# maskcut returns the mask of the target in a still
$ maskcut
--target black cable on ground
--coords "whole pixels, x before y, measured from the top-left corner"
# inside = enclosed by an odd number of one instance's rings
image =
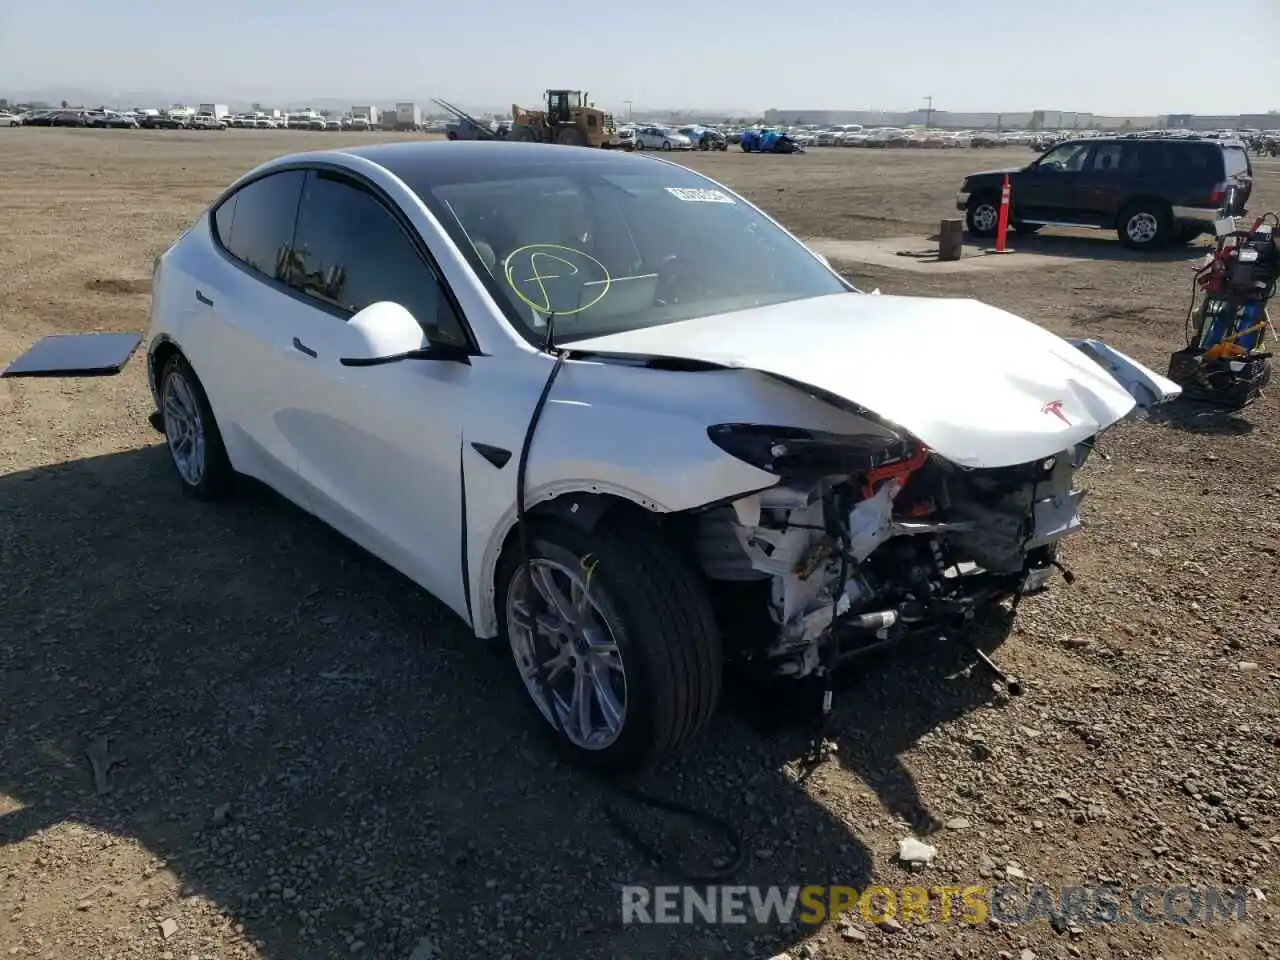
[[[659,850],[623,819],[614,806],[603,803],[603,814],[616,831],[657,868],[666,868],[688,883],[711,883],[731,877],[741,868],[746,856],[745,845],[741,832],[728,820],[676,801],[654,796],[595,774],[595,778],[606,791],[621,799],[679,816],[712,829],[727,839],[734,853],[724,866],[706,873],[695,873],[667,863]],[[554,363],[535,404],[524,436],[517,465],[516,511],[523,570],[531,593],[534,589],[532,577],[533,554],[526,509],[526,480],[529,455],[534,437],[549,396],[568,356],[567,351],[556,351],[553,344],[554,317],[548,317],[546,350],[554,356]],[[550,683],[536,648],[536,640],[531,644],[533,664],[540,690],[556,734],[564,735]]]

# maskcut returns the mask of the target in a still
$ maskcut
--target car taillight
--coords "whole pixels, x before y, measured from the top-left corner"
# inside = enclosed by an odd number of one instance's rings
[[[1215,186],[1210,197],[1211,202],[1215,204],[1220,204],[1225,200],[1228,184],[1226,183],[1220,183]]]

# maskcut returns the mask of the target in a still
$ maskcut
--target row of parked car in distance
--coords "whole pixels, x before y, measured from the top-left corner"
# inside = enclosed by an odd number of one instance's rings
[[[19,114],[0,112],[0,126],[23,126],[86,127],[128,129],[188,129],[221,130],[231,128],[254,129],[370,130],[371,126],[366,118],[355,116],[327,117],[317,114],[291,114],[279,117],[256,115],[234,115],[220,116],[207,112],[185,112],[142,110],[126,111],[71,109],[48,109]]]

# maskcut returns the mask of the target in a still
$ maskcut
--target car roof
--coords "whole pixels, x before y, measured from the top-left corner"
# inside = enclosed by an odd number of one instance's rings
[[[1097,143],[1112,144],[1126,144],[1136,142],[1154,142],[1162,144],[1206,144],[1212,146],[1227,146],[1244,147],[1243,141],[1230,138],[1209,138],[1200,136],[1182,137],[1128,136],[1120,136],[1068,138],[1057,145],[1080,143],[1091,144]]]
[[[499,178],[506,172],[527,172],[532,167],[542,167],[548,175],[580,165],[591,164],[598,170],[603,166],[620,172],[635,171],[638,165],[660,162],[656,158],[638,157],[624,151],[608,150],[540,143],[501,141],[411,141],[344,148],[341,152],[370,160],[405,181],[419,184],[435,182],[447,183],[462,179],[476,179],[475,174],[481,171]]]

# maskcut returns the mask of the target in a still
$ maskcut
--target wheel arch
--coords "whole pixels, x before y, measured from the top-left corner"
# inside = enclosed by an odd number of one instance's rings
[[[152,344],[148,352],[147,361],[148,382],[155,400],[159,405],[159,397],[160,377],[165,367],[174,356],[182,356],[190,365],[190,360],[176,341],[166,334],[161,334]]]
[[[592,530],[608,517],[623,513],[656,526],[661,517],[673,515],[667,507],[628,488],[609,483],[594,482],[566,487],[558,484],[534,492],[525,505],[529,518],[548,517],[564,521],[586,531]],[[483,639],[495,637],[498,631],[496,603],[497,575],[503,557],[511,550],[519,549],[519,527],[514,504],[503,515],[489,537],[473,591],[476,595],[474,603],[473,629],[476,636]]]

